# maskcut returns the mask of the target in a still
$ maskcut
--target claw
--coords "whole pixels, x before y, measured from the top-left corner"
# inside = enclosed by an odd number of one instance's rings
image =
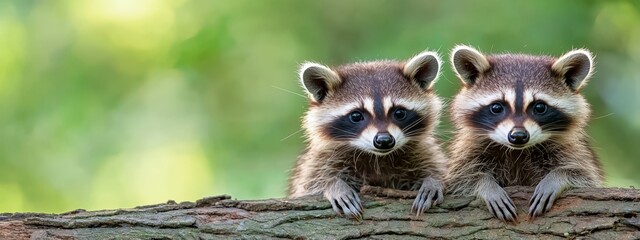
[[[537,193],[534,192],[534,194],[530,200],[529,203],[529,205],[533,205],[534,200],[536,199]]]
[[[497,188],[487,192],[481,197],[483,197],[488,208],[492,215],[501,220],[506,221],[511,221],[515,222],[517,218],[516,210],[515,206],[513,202],[502,188]]]
[[[558,195],[559,189],[550,189],[542,187],[538,187],[534,193],[534,195],[531,200],[531,205],[529,209],[529,217],[532,219],[550,210],[554,203]]]
[[[538,194],[534,194],[534,195],[531,200],[531,204],[529,210],[529,217],[531,218],[535,218],[535,212],[540,201],[540,198]]]
[[[342,199],[345,204],[350,211],[352,212],[352,216],[357,219],[361,219],[362,218],[360,209],[358,208],[358,204],[354,204],[354,201],[356,200],[353,200],[348,197],[343,197]]]
[[[432,206],[442,202],[443,198],[442,185],[439,180],[429,177],[428,177],[423,180],[423,182],[421,186],[411,208],[411,212],[416,214],[416,216],[419,216],[426,211]]]
[[[443,202],[444,198],[444,194],[442,190],[440,190],[442,189],[438,190],[436,202],[438,204]]]
[[[338,206],[338,204],[337,200],[333,199],[335,200],[330,201],[333,209],[339,216],[343,216],[342,212]]]
[[[509,200],[508,202],[504,202],[504,199],[502,199],[503,203],[506,207],[506,208],[511,216],[512,216],[510,220],[514,220],[517,219],[517,214],[516,214],[514,205],[511,200],[512,199],[507,199]]]
[[[500,220],[502,220],[498,214],[497,210],[496,212],[496,207],[492,205],[494,204],[492,203],[487,203],[489,206],[489,210],[491,210],[491,212],[493,215],[494,216],[498,218],[500,218]]]
[[[345,182],[341,181],[336,181],[333,185],[324,192],[325,197],[331,202],[333,210],[340,216],[342,216],[360,221],[362,221],[363,206],[357,193],[349,186]]]
[[[498,204],[502,213],[505,217],[505,220],[508,221],[515,221],[516,215],[511,209],[512,207],[504,199],[500,199],[500,201],[498,201]]]
[[[423,192],[421,188],[421,190],[419,190],[417,195],[413,203],[411,210],[412,213],[417,212],[419,208],[422,204],[423,199],[424,191]]]
[[[358,205],[360,211],[362,211],[364,207],[363,206],[361,201],[357,193],[353,192],[352,194],[354,198]]]

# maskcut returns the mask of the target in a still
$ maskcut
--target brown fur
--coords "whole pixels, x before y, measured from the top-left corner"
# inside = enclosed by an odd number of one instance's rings
[[[309,195],[323,194],[331,200],[331,195],[337,181],[346,183],[350,188],[357,192],[362,185],[369,185],[406,190],[419,190],[427,178],[438,180],[443,177],[445,156],[434,136],[435,129],[439,122],[441,102],[431,88],[431,81],[422,86],[408,75],[411,69],[403,69],[405,62],[377,61],[351,64],[331,69],[319,70],[314,73],[316,78],[331,79],[338,79],[339,83],[331,83],[335,88],[329,87],[325,94],[316,94],[329,84],[306,87],[309,92],[311,101],[302,123],[308,140],[306,150],[299,157],[291,176],[289,187],[289,197],[298,197]],[[404,102],[411,102],[406,108],[414,110],[424,117],[420,121],[424,126],[413,132],[404,132],[407,142],[387,155],[377,155],[355,146],[348,140],[336,139],[329,133],[332,129],[326,126],[341,115],[336,113],[339,109],[355,104],[357,108],[364,109],[370,100],[387,98],[399,106]],[[393,124],[388,116],[375,116],[376,122],[371,124],[372,128],[382,131]],[[303,85],[315,80],[303,72]]]
[[[454,137],[449,149],[450,157],[445,183],[448,193],[459,195],[477,195],[486,199],[501,194],[501,187],[518,185],[531,186],[538,186],[536,192],[541,194],[545,189],[554,193],[548,197],[548,206],[543,206],[547,211],[553,201],[566,187],[598,187],[602,185],[603,177],[600,163],[588,143],[588,137],[584,130],[590,115],[589,106],[579,92],[579,82],[571,86],[565,83],[565,74],[552,70],[555,58],[544,56],[538,56],[506,54],[485,57],[490,66],[482,66],[478,69],[488,69],[478,72],[475,78],[468,78],[476,73],[469,73],[464,69],[464,58],[470,55],[457,55],[459,59],[454,58],[454,68],[465,85],[456,96],[450,110],[455,129]],[[525,91],[533,92],[533,96],[547,95],[549,100],[548,106],[557,107],[570,120],[568,126],[562,131],[549,132],[549,137],[532,146],[522,149],[514,149],[492,139],[493,130],[479,128],[474,113],[481,108],[487,107],[488,99],[482,99],[502,92],[502,97],[494,100],[509,99],[509,95],[519,85]],[[513,115],[504,120],[512,121],[514,125],[522,125],[531,115],[525,114],[521,116]],[[492,209],[487,201],[490,210],[496,211],[495,215],[504,220],[510,220],[508,211],[500,212],[505,209]],[[541,213],[533,198],[531,211],[532,217]],[[471,51],[464,52],[466,47],[461,47],[463,53],[473,55]],[[546,187],[550,184],[556,184],[556,188]],[[525,107],[533,101],[525,102]],[[485,191],[496,191],[490,194]],[[484,56],[476,55],[479,59]],[[546,133],[544,129],[540,134]]]

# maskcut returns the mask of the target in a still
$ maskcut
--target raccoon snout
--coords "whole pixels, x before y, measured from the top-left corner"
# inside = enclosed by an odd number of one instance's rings
[[[375,148],[383,150],[387,150],[393,148],[395,144],[395,140],[393,136],[387,132],[381,132],[383,133],[379,133],[374,137],[373,142]]]
[[[508,139],[510,143],[520,145],[526,144],[529,140],[529,135],[528,131],[524,128],[520,128],[516,127],[511,130],[508,135]]]

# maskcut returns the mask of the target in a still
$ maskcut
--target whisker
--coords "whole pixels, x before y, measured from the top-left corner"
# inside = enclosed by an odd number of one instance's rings
[[[600,119],[614,115],[614,113],[608,113],[610,114],[601,115],[603,116],[593,117],[592,120],[594,120]]]
[[[305,129],[299,129],[299,130],[291,134],[280,140],[281,141],[283,141],[302,131]]]
[[[289,93],[299,96],[306,99],[307,97],[301,94],[294,92],[293,91],[282,88],[275,86],[272,85],[271,87],[272,87],[279,90]]]
[[[348,136],[355,136],[356,134],[356,133],[349,131],[333,126],[331,126],[331,128],[341,131],[348,134]]]
[[[406,130],[413,127],[418,124],[422,121],[428,117],[426,116],[421,116],[420,118],[411,123],[407,126],[400,130],[404,132]]]

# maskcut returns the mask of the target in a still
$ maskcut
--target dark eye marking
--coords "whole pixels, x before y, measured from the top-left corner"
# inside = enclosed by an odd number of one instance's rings
[[[396,125],[408,136],[417,135],[423,132],[426,127],[427,123],[426,118],[419,113],[413,110],[407,109],[401,106],[397,106],[390,109],[389,114],[391,122]]]
[[[545,131],[565,131],[572,123],[570,116],[561,110],[549,105],[545,101],[538,100],[528,106],[527,112],[532,119]]]
[[[364,129],[366,128],[370,121],[372,121],[370,114],[365,111],[361,109],[356,109],[345,115],[338,118],[327,124],[323,128],[323,132],[333,139],[340,140],[348,140],[357,138]]]
[[[475,112],[467,116],[467,121],[473,126],[480,129],[491,130],[495,129],[496,126],[506,118],[509,116],[511,109],[506,107],[506,103],[502,101],[496,101],[492,103],[484,106],[480,108]]]

